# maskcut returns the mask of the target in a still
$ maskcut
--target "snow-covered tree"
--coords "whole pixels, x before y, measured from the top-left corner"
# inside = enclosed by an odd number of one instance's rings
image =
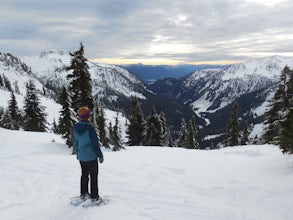
[[[47,123],[46,118],[45,107],[41,105],[35,86],[31,80],[26,86],[26,94],[24,102],[24,111],[23,126],[24,130],[29,131],[34,131],[45,132]]]
[[[72,103],[72,107],[76,112],[80,106],[86,106],[93,110],[94,106],[94,100],[92,94],[91,75],[90,77],[89,67],[87,63],[87,60],[84,55],[84,48],[81,42],[79,50],[78,50],[73,53],[69,53],[72,57],[71,61],[70,66],[65,69],[68,71],[72,71],[71,73],[67,75],[67,77],[70,81],[69,91],[70,91]]]

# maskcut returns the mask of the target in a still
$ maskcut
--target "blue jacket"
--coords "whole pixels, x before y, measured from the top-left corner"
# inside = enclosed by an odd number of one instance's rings
[[[78,159],[82,161],[90,161],[95,160],[98,158],[103,158],[103,155],[101,151],[100,146],[99,140],[97,136],[96,131],[92,125],[89,122],[85,121],[80,121],[74,125],[73,128],[73,142],[75,150],[77,154]]]

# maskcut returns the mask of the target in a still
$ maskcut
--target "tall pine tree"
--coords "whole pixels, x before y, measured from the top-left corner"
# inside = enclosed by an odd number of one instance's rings
[[[4,87],[4,81],[0,73],[0,87]]]
[[[79,50],[78,50],[73,53],[69,53],[72,57],[71,61],[70,66],[65,69],[68,71],[72,71],[67,77],[70,81],[69,91],[70,91],[72,103],[72,107],[76,112],[80,106],[86,106],[93,110],[94,105],[94,101],[92,93],[91,77],[89,71],[89,67],[87,63],[87,60],[84,55],[84,48],[81,42]]]
[[[195,123],[195,119],[193,115],[189,123],[189,128],[188,128],[184,143],[183,147],[184,147],[188,149],[197,149],[199,148],[199,144],[197,138],[197,131]]]
[[[9,114],[11,115],[11,125],[12,125],[11,129],[15,130],[19,130],[19,129],[21,125],[21,114],[17,104],[16,98],[13,92],[11,92],[11,98],[8,103]]]
[[[293,154],[293,109],[290,109],[284,121],[281,122],[280,137],[279,141],[280,145],[280,149],[281,149],[283,153],[288,153]]]
[[[146,121],[145,123],[144,115],[142,111],[139,103],[137,98],[135,97],[133,97],[131,111],[129,119],[129,124],[127,129],[128,141],[128,145],[133,146],[138,146],[144,144],[145,128]]]
[[[58,123],[58,134],[59,132],[62,136],[62,138],[66,140],[66,143],[68,147],[72,147],[73,146],[72,137],[72,127],[75,121],[73,115],[73,114],[70,108],[70,100],[69,96],[65,87],[63,87],[59,99],[59,101],[62,106],[62,108],[60,112],[60,115]]]
[[[24,102],[24,113],[23,126],[24,130],[29,131],[34,131],[45,132],[47,123],[46,118],[45,107],[41,105],[35,86],[32,81],[29,81],[26,86],[26,94]]]
[[[115,119],[115,124],[112,131],[111,137],[113,146],[112,150],[115,151],[120,151],[118,150],[125,148],[122,146],[121,135],[121,129],[119,123],[118,116],[118,112],[117,115]]]
[[[237,146],[239,143],[239,139],[238,141],[239,135],[239,130],[238,113],[238,104],[236,103],[234,103],[232,108],[232,112],[231,117],[228,123],[226,131],[225,145],[228,146]]]
[[[242,132],[241,141],[241,145],[247,145],[247,144],[249,140],[249,130],[248,121],[246,121],[244,125],[243,131]]]
[[[285,103],[285,115],[283,119],[280,123],[280,131],[279,144],[281,149],[283,153],[288,153],[293,154],[293,70],[290,70],[287,74],[286,91],[285,89],[286,94]]]
[[[170,141],[171,135],[171,134],[168,128],[167,129],[167,125],[166,118],[164,112],[161,112],[160,114],[160,118],[162,130],[162,135],[161,133],[162,139],[162,143],[160,143],[164,146],[168,146],[172,143]]]
[[[178,143],[178,147],[184,147],[185,141],[187,134],[187,127],[186,122],[184,118],[182,118],[181,123],[181,125],[179,135]]]
[[[104,110],[102,106],[99,110],[99,108],[100,107],[96,106],[96,123],[99,135],[100,141],[103,147],[110,148],[109,143],[109,138],[107,137],[106,128],[106,120],[104,114]]]
[[[290,74],[290,70],[288,66],[287,66],[282,70],[280,79],[278,85],[278,87],[274,95],[274,96],[270,102],[269,110],[266,112],[265,117],[266,118],[265,125],[266,125],[265,132],[263,136],[264,141],[265,143],[278,144],[279,140],[279,130],[280,122],[284,116],[284,112],[286,112],[286,106],[288,106],[287,102],[286,89],[286,79],[289,74]]]
[[[147,125],[145,141],[146,145],[153,146],[162,146],[163,139],[162,134],[163,134],[163,130],[162,123],[160,117],[156,112],[155,107],[153,107],[151,114],[148,118],[147,121]]]

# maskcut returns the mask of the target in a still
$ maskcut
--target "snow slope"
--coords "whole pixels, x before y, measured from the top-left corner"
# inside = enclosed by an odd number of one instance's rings
[[[28,66],[19,59],[10,54],[0,53],[0,74],[3,76],[7,77],[11,84],[12,89],[16,92],[15,90],[16,84],[17,86],[20,94],[25,94],[26,90],[26,84],[30,81],[32,81],[35,85],[38,90],[42,91],[43,85],[34,77],[34,73],[31,70],[29,66]]]
[[[117,152],[104,151],[105,161],[100,167],[99,183],[101,196],[108,195],[112,202],[105,206],[90,208],[74,207],[69,204],[69,198],[79,194],[80,167],[76,158],[64,144],[60,137],[50,133],[11,131],[0,128],[0,189],[0,219],[7,220],[27,219],[34,220],[45,219],[80,220],[84,219],[123,220],[192,220],[196,219],[205,220],[257,220],[261,219],[272,220],[286,220],[293,219],[293,160],[292,156],[282,155],[277,146],[269,145],[237,147],[211,151],[196,151],[176,148],[148,147],[129,147],[125,150]]]

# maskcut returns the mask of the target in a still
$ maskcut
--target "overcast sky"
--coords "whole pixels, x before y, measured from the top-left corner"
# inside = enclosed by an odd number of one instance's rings
[[[252,58],[275,55],[293,56],[293,0],[287,0],[45,0],[0,0],[0,52],[9,52],[16,56],[39,55],[42,51],[54,49],[69,51],[78,50],[80,41],[84,43],[86,57],[89,59],[113,63],[131,62],[154,63],[185,63],[189,62],[202,63],[218,63],[244,61]]]

